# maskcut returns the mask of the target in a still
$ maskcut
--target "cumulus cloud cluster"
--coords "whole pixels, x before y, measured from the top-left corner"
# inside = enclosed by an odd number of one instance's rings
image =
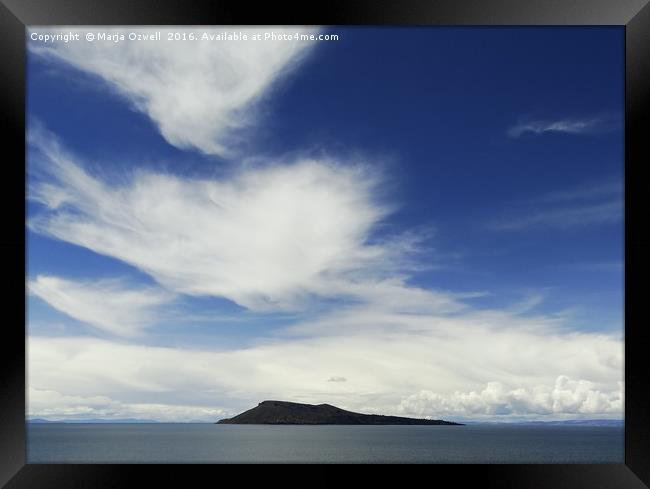
[[[604,392],[595,388],[594,383],[586,380],[574,380],[561,374],[552,385],[541,385],[529,387],[507,388],[499,381],[488,382],[482,391],[456,392],[449,395],[442,395],[426,390],[407,397],[399,404],[399,411],[407,414],[434,417],[452,415],[472,416],[527,415],[552,415],[556,414],[593,415],[614,414],[620,416],[623,411],[623,390],[622,383],[618,382],[618,388]]]
[[[168,32],[198,36],[207,31],[214,36],[222,35],[233,29],[211,28],[138,29],[138,33],[148,35],[161,31],[162,41],[133,41],[113,42],[114,36],[127,35],[134,29],[116,28],[102,28],[102,32],[110,34],[110,40],[97,39],[93,42],[51,43],[29,43],[30,53],[59,61],[90,74],[99,76],[138,110],[147,115],[158,127],[164,138],[172,145],[185,149],[195,149],[208,154],[225,155],[236,145],[237,131],[250,125],[254,119],[254,105],[279,80],[294,68],[313,46],[313,42],[297,40],[281,42],[246,41],[198,42],[166,40]],[[243,27],[236,30],[247,33],[251,39],[254,35],[284,29]],[[315,33],[315,28],[291,28],[291,33],[308,34]],[[67,27],[61,32],[71,32]]]

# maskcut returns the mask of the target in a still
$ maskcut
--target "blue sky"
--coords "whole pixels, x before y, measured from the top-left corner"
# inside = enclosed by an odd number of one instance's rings
[[[166,43],[31,43],[28,64],[29,176],[28,307],[34,416],[151,417],[162,419],[209,418],[260,402],[259,395],[332,403],[368,411],[449,418],[586,417],[620,416],[623,294],[623,30],[619,28],[320,28],[341,37],[336,41],[206,45],[184,58],[190,48]],[[131,387],[113,379],[124,371],[93,365],[97,378],[110,379],[105,388],[89,389],[90,376],[75,373],[80,352],[124,355],[139,348],[138,358],[201,357],[215,369],[231,361],[245,365],[231,373],[243,387],[197,379],[194,393],[147,376],[147,367],[133,360],[129,376],[145,375]],[[464,358],[477,369],[464,375],[438,349],[470,356],[467,345],[444,344],[445,331],[462,332],[494,342],[486,349],[535,358],[563,346],[549,373],[516,363],[496,367],[489,358]],[[374,364],[351,359],[368,358],[407,377],[410,391],[394,392],[394,384],[373,377]],[[410,370],[431,361],[435,372],[455,371],[448,382],[415,381]],[[318,386],[294,372],[320,351],[323,364],[314,367],[325,383]],[[414,357],[408,346],[416,330],[430,347]],[[337,340],[351,345],[349,352],[329,349]],[[290,351],[296,363],[288,366],[277,359]]]

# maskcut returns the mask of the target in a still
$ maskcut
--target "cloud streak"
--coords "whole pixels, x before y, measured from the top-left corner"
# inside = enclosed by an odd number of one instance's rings
[[[623,203],[619,201],[606,202],[571,206],[538,211],[533,211],[523,215],[495,219],[488,223],[488,229],[503,231],[515,231],[529,229],[561,229],[559,230],[582,228],[594,225],[602,225],[619,223],[623,217]]]
[[[127,288],[120,280],[76,281],[68,280],[53,276],[39,275],[28,283],[29,292],[43,300],[55,309],[71,317],[108,333],[123,336],[134,336],[142,333],[144,329],[158,320],[158,308],[171,300],[170,294],[153,288]]]
[[[554,191],[531,199],[524,204],[525,210],[493,219],[487,223],[487,229],[506,231],[514,231],[530,229],[577,229],[597,225],[615,224],[623,220],[623,182],[617,178],[595,182],[590,182],[570,188]]]
[[[571,119],[549,120],[532,120],[520,122],[508,129],[507,135],[512,138],[518,138],[527,133],[538,135],[546,133],[583,134],[591,134],[609,131],[613,128],[611,121],[601,117],[587,119]]]
[[[562,134],[597,134],[611,131],[619,127],[617,120],[612,114],[602,116],[580,119],[575,118],[553,119],[522,120],[508,129],[507,135],[512,138],[518,138],[527,133],[537,135],[549,133]]]
[[[315,43],[297,40],[279,42],[251,41],[207,41],[193,42],[190,50],[186,41],[166,41],[168,32],[199,36],[204,32],[219,36],[233,30],[220,28],[188,28],[160,29],[138,28],[137,33],[149,34],[160,31],[164,39],[160,41],[127,41],[97,40],[93,42],[56,43],[44,45],[33,42],[29,44],[30,53],[63,63],[101,78],[136,109],[145,114],[156,124],[162,135],[169,143],[182,149],[195,149],[207,154],[228,155],[241,137],[240,130],[250,126],[256,118],[255,106],[268,91],[303,59]],[[251,35],[273,31],[287,31],[287,28],[242,28],[236,29]],[[126,35],[134,29],[114,28],[102,28],[102,32],[113,35]],[[317,29],[292,27],[290,33],[314,34]],[[69,32],[71,28],[66,27],[62,32]]]

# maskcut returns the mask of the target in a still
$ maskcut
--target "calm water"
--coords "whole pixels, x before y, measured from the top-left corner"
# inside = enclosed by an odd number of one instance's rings
[[[405,463],[623,463],[624,448],[623,427],[539,426],[287,426],[188,424],[29,424],[28,429],[28,463],[175,463],[287,462],[362,463],[399,462]]]

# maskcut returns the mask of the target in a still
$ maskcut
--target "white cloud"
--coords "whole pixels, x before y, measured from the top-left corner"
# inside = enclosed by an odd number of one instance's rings
[[[599,118],[584,119],[542,120],[535,120],[523,121],[510,128],[507,133],[510,137],[517,138],[526,133],[541,134],[546,133],[589,134],[609,130],[614,127],[608,119],[597,117]]]
[[[501,382],[495,381],[487,383],[482,391],[461,392],[457,391],[448,395],[441,395],[428,390],[421,391],[404,399],[398,409],[403,414],[437,418],[450,415],[473,417],[479,416],[546,415],[612,415],[621,416],[623,412],[623,383],[619,382],[618,387],[612,390],[602,391],[595,388],[592,382],[584,380],[573,380],[561,374],[553,384],[508,389]]]
[[[170,300],[169,294],[152,288],[128,288],[118,280],[74,281],[52,276],[40,275],[28,283],[29,291],[43,300],[51,306],[73,318],[110,333],[125,336],[133,336],[140,333],[157,319],[157,308]]]
[[[152,420],[164,422],[213,421],[226,416],[226,412],[222,410],[204,406],[151,403],[125,403],[111,399],[105,396],[93,396],[89,397],[64,395],[55,391],[43,389],[36,389],[29,387],[27,396],[29,409],[28,407],[27,415],[32,418],[42,418],[56,420],[64,420],[101,419],[106,420],[129,419]]]
[[[93,177],[53,140],[38,129],[32,129],[30,137],[33,158],[42,161],[34,167],[47,174],[30,187],[28,196],[46,207],[29,222],[33,230],[124,261],[149,274],[167,289],[183,294],[224,297],[250,309],[263,310],[301,307],[313,294],[330,297],[351,296],[367,300],[396,301],[408,308],[408,302],[416,293],[431,299],[429,310],[435,303],[435,294],[417,289],[403,294],[404,278],[388,278],[417,246],[412,235],[371,243],[370,239],[375,229],[390,210],[373,196],[381,183],[378,174],[363,164],[341,165],[330,161],[300,160],[292,164],[240,169],[232,177],[221,179],[195,179],[140,170],[128,182],[118,185]],[[448,298],[441,298],[448,305]]]
[[[101,31],[114,35],[123,34],[128,37],[123,41],[102,40],[46,44],[34,42],[29,43],[31,53],[64,62],[69,65],[102,78],[137,109],[151,118],[169,143],[180,148],[193,148],[208,154],[225,155],[236,143],[237,131],[250,125],[255,118],[255,103],[305,56],[315,42],[295,40],[283,41],[167,41],[167,32],[199,36],[204,32],[217,35],[235,30],[250,35],[277,32],[307,34],[314,33],[316,29],[299,27],[283,28],[257,28],[251,27],[225,28],[109,28],[102,27]],[[128,32],[149,33],[161,31],[162,41],[129,41]],[[78,29],[66,27],[58,29],[63,32],[97,32],[91,28]]]
[[[467,311],[453,314],[409,313],[376,310],[374,306],[357,305],[290,327],[278,335],[259,338],[246,347],[217,351],[199,348],[177,348],[127,344],[83,337],[29,337],[28,352],[30,386],[82,397],[106,396],[123,403],[204,406],[233,413],[252,407],[265,398],[312,403],[327,402],[351,410],[392,414],[416,414],[436,416],[441,411],[448,418],[462,417],[471,412],[483,415],[509,410],[514,413],[589,416],[620,416],[619,384],[622,380],[622,338],[611,334],[566,332],[560,319],[495,311]],[[325,381],[334,378],[346,378],[346,382]]]

